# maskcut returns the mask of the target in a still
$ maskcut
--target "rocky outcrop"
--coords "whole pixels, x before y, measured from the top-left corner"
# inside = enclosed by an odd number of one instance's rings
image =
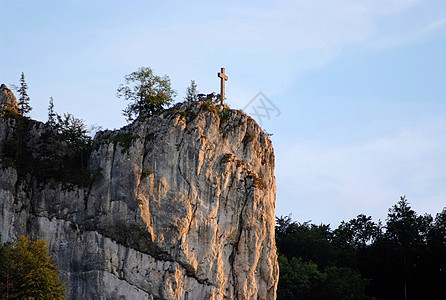
[[[179,104],[159,115],[138,121],[120,130],[99,132],[95,137],[88,161],[88,178],[74,181],[51,178],[44,169],[54,170],[40,156],[52,151],[64,152],[63,158],[74,155],[63,142],[52,150],[46,147],[52,127],[28,119],[25,134],[22,138],[23,147],[31,149],[32,166],[21,166],[8,156],[9,146],[17,133],[17,119],[3,117],[0,122],[2,168],[0,172],[0,228],[3,240],[9,240],[22,235],[27,235],[34,239],[46,238],[60,268],[62,276],[67,283],[68,297],[72,299],[275,299],[278,276],[278,268],[274,235],[275,182],[273,148],[271,142],[254,120],[241,112],[198,102]]]
[[[18,108],[17,100],[15,96],[11,90],[7,88],[7,86],[1,83],[0,88],[0,103],[2,107],[9,110],[10,111],[18,112]]]

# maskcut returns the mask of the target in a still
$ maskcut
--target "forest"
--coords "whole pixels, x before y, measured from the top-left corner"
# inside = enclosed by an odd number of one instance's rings
[[[336,229],[331,230],[329,225],[318,225],[307,222],[301,223],[292,220],[290,216],[276,217],[276,242],[278,250],[280,273],[278,288],[278,299],[444,299],[444,286],[446,282],[446,207],[434,217],[428,214],[418,215],[411,207],[405,196],[389,209],[385,223],[373,221],[371,217],[361,214],[354,219],[347,222],[343,221]]]

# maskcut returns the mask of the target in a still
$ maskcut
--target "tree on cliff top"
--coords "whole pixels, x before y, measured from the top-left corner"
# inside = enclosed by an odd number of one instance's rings
[[[0,246],[0,293],[3,299],[65,299],[65,288],[59,277],[56,265],[51,262],[52,258],[48,252],[47,241],[41,240],[35,242],[31,241],[26,237],[22,237],[11,243],[6,243]]]
[[[137,71],[125,76],[125,84],[120,85],[117,90],[117,97],[132,101],[123,111],[124,116],[126,117],[127,121],[131,121],[140,116],[152,115],[162,111],[165,106],[169,105],[173,102],[173,98],[176,94],[176,91],[172,89],[169,77],[165,75],[162,77],[155,75],[150,67],[141,67]]]
[[[20,80],[20,86],[17,91],[20,95],[19,100],[18,98],[19,113],[24,116],[25,115],[29,113],[32,109],[32,108],[29,103],[30,102],[30,98],[28,95],[27,91],[28,87],[26,82],[25,81],[25,77],[23,72],[22,72]]]
[[[196,101],[198,100],[198,96],[197,85],[194,80],[191,80],[191,83],[189,87],[187,87],[186,93],[185,100],[190,102],[192,101]]]

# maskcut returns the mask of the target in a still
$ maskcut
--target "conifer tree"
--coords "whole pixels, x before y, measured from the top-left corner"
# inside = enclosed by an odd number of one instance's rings
[[[54,102],[53,97],[50,97],[50,99],[48,109],[48,119],[47,124],[51,126],[55,126],[56,122],[56,118],[57,114],[54,111]]]
[[[28,87],[26,82],[24,73],[22,72],[20,80],[20,87],[18,88],[18,92],[20,96],[18,101],[19,109],[19,113],[23,116],[24,116],[29,113],[32,109],[32,108],[29,103],[30,102],[30,98],[28,95],[27,91]]]
[[[197,86],[194,80],[191,80],[191,83],[189,87],[187,87],[185,100],[188,101],[197,101],[198,99],[198,95]]]

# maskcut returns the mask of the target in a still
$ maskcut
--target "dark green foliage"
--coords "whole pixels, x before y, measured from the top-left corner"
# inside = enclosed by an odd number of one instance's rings
[[[25,237],[21,237],[12,243],[8,243],[0,245],[0,294],[3,299],[65,299],[65,288],[59,277],[57,266],[52,262],[52,258],[48,251],[46,241],[42,240],[34,242]]]
[[[328,225],[315,225],[307,222],[302,224],[291,221],[290,217],[281,217],[277,218],[276,237],[276,241],[279,253],[288,260],[279,259],[280,273],[278,299],[366,299],[365,292],[366,281],[361,276],[359,272],[352,267],[344,264],[344,250],[337,247],[333,244],[333,234]],[[298,279],[300,289],[287,282],[291,276]],[[288,264],[295,261],[295,265],[292,269]],[[307,282],[303,285],[303,277]],[[319,275],[311,277],[310,274],[314,274]],[[286,275],[284,280],[282,275]]]
[[[362,249],[374,242],[376,238],[380,236],[381,229],[380,225],[373,222],[371,217],[361,214],[355,219],[351,220],[347,222],[342,221],[338,228],[334,231],[335,239],[335,243],[342,247],[350,247],[360,249]]]
[[[198,101],[201,101],[209,103],[217,103],[221,98],[222,97],[218,94],[216,94],[213,92],[214,93],[206,94],[197,94]]]
[[[385,233],[366,249],[367,260],[364,261],[363,273],[372,279],[369,292],[377,297],[397,299],[404,299],[405,295],[410,299],[439,299],[443,285],[446,280],[446,272],[441,261],[446,260],[446,254],[443,247],[436,247],[444,236],[434,234],[438,231],[437,224],[430,215],[419,216],[411,208],[405,197],[401,197],[400,201],[390,209],[386,222]]]
[[[187,110],[186,108],[186,122],[188,123],[193,121],[197,117],[197,113],[192,109],[188,108]]]
[[[54,101],[52,97],[50,97],[49,105],[48,110],[48,120],[46,124],[47,124],[50,126],[55,126],[56,124],[57,115],[54,110]]]
[[[110,141],[118,143],[122,150],[124,152],[128,151],[133,142],[137,137],[128,133],[124,133],[122,134],[118,134],[113,136],[109,138]]]
[[[288,260],[279,257],[280,272],[278,299],[406,299],[441,299],[444,282],[446,281],[446,208],[433,219],[430,215],[418,216],[410,207],[406,197],[401,197],[400,201],[390,209],[384,226],[373,222],[371,218],[362,214],[348,222],[342,222],[338,228],[332,231],[327,225],[318,225],[292,222],[290,217],[277,217],[276,240],[279,254]],[[320,287],[311,289],[309,293],[301,291],[297,293],[294,285],[281,283],[281,281],[287,282],[290,277],[297,278],[302,275],[289,273],[298,272],[299,267],[290,268],[290,262],[294,259],[301,259],[302,263],[311,263],[317,265],[317,271],[326,276]],[[314,279],[313,287],[321,283],[321,279]],[[306,270],[300,270],[305,274]]]
[[[176,115],[180,115],[180,116],[185,118],[186,119],[186,123],[189,123],[195,120],[198,114],[195,111],[193,106],[190,106],[185,109],[187,110],[183,110],[179,109],[179,106],[175,106],[168,109],[166,109],[164,115],[167,116],[172,117]]]
[[[211,112],[217,115],[219,110],[216,104],[212,102],[204,101],[201,105],[202,109],[205,109],[203,110]]]
[[[80,152],[84,151],[90,148],[92,143],[91,138],[88,134],[88,131],[85,124],[83,120],[76,118],[69,113],[64,113],[64,115],[62,116],[56,114],[57,120],[55,127],[61,138],[68,143],[68,146],[75,151]]]
[[[198,95],[197,86],[194,80],[191,80],[191,83],[189,87],[187,88],[186,93],[185,100],[190,102],[193,101],[198,101]]]
[[[88,135],[84,123],[80,120],[75,118],[70,114],[66,114],[62,117],[56,114],[57,122],[52,126],[42,126],[38,123],[22,117],[15,119],[11,123],[13,127],[13,133],[7,139],[3,141],[3,152],[2,163],[3,167],[13,167],[16,169],[20,179],[25,179],[30,174],[40,182],[44,184],[50,180],[61,182],[68,188],[72,185],[76,185],[81,186],[90,184],[92,180],[98,176],[98,171],[88,167],[88,160],[91,150],[91,139]],[[41,135],[35,136],[30,134],[35,126],[40,126]]]
[[[344,267],[330,266],[326,267],[323,274],[326,274],[326,279],[322,286],[315,293],[315,299],[328,299],[351,300],[370,299],[365,294],[366,279],[365,281],[359,272],[349,267]]]
[[[176,93],[171,87],[170,79],[166,75],[162,77],[155,75],[154,74],[152,69],[148,67],[141,67],[137,71],[125,76],[125,84],[121,84],[117,90],[117,97],[122,97],[127,100],[132,102],[123,111],[124,115],[129,122],[140,116],[146,116],[155,114],[163,111],[165,106],[167,106],[171,104]]]
[[[30,101],[30,97],[29,97],[27,92],[28,88],[27,83],[26,84],[24,73],[22,72],[20,80],[20,86],[18,89],[19,96],[18,103],[19,109],[19,113],[23,116],[27,115],[32,109],[32,108],[29,103]]]
[[[293,257],[289,260],[285,255],[279,255],[278,259],[280,267],[280,277],[277,295],[278,299],[315,299],[311,296],[318,293],[317,289],[321,287],[326,279],[328,275],[319,271],[316,264],[311,261],[303,262],[302,258]]]
[[[224,107],[223,110],[221,110],[219,114],[221,122],[222,123],[224,123],[228,121],[231,111],[229,107]]]
[[[145,167],[147,168],[144,168],[143,172],[142,170],[141,179],[142,179],[152,174],[153,174],[152,168],[151,170],[149,167]]]

